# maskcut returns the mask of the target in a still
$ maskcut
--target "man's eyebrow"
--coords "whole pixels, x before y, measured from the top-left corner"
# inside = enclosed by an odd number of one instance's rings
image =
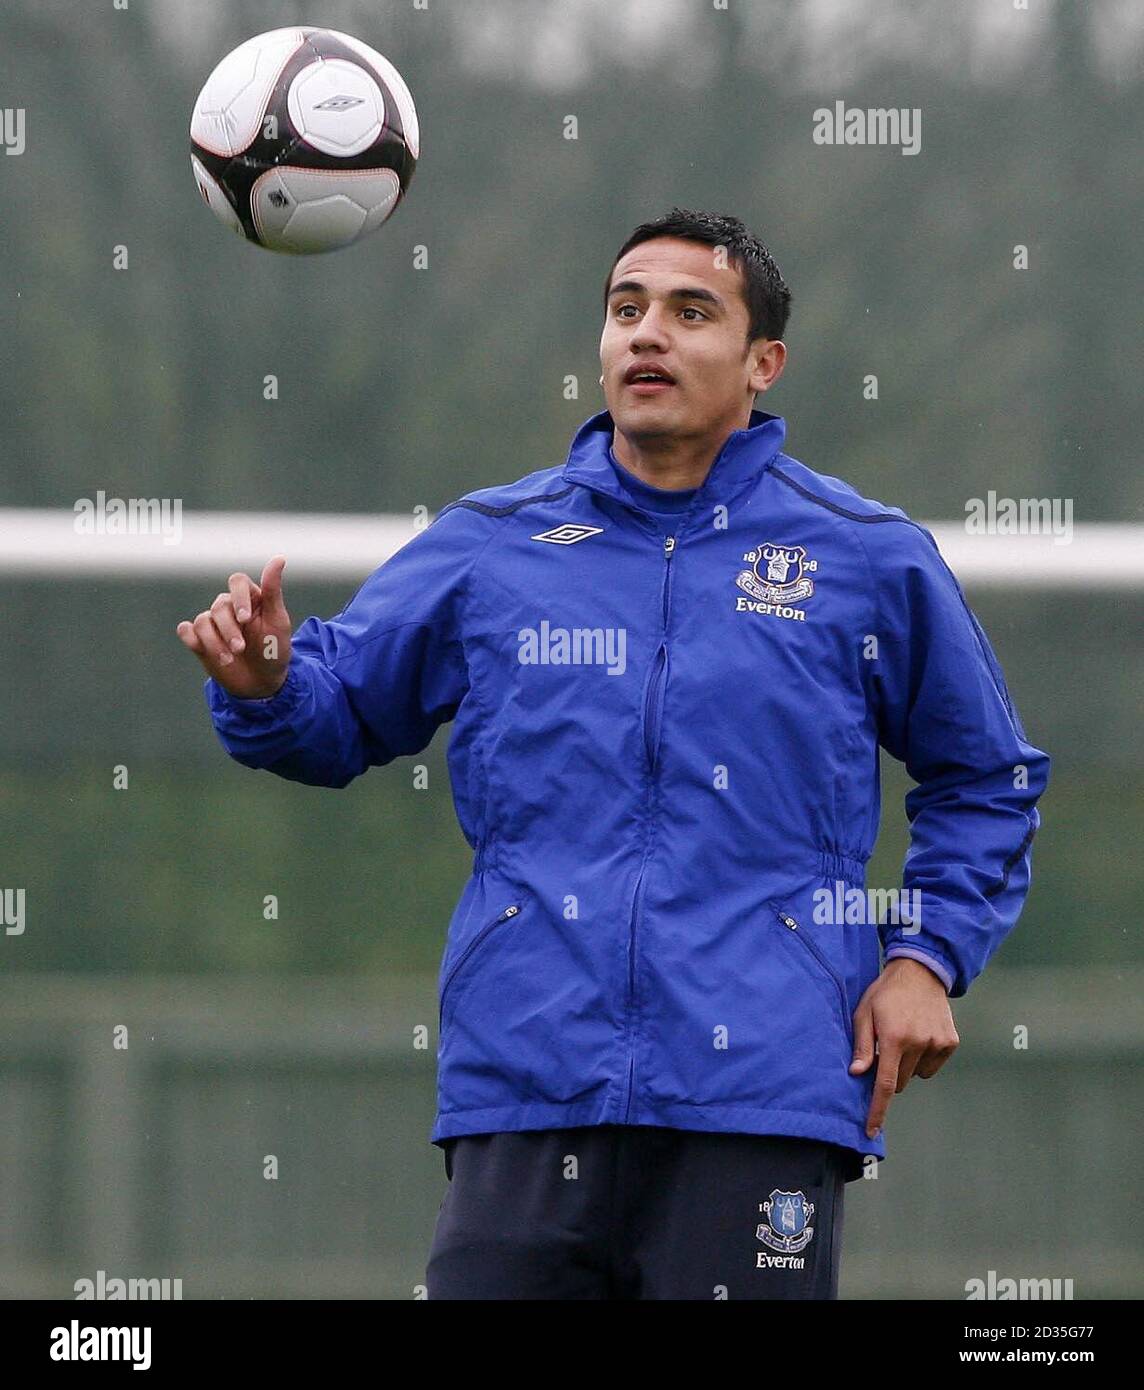
[[[723,301],[712,292],[700,287],[681,286],[672,290],[667,297],[675,299],[694,299],[723,308]],[[646,286],[640,282],[633,280],[625,280],[616,283],[608,292],[609,299],[620,293],[647,293]]]

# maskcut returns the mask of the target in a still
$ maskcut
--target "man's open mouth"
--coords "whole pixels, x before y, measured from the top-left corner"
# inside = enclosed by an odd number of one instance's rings
[[[652,364],[645,365],[633,364],[625,371],[623,380],[625,385],[640,393],[653,392],[675,384],[674,378],[668,370]]]
[[[653,372],[640,372],[626,376],[624,384],[637,395],[656,395],[669,389],[676,383],[664,373],[659,373]]]

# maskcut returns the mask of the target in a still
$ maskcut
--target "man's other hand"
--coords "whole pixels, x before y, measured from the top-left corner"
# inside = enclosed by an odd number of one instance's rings
[[[867,1136],[874,1138],[882,1126],[892,1097],[903,1090],[913,1075],[926,1079],[933,1077],[961,1042],[955,1027],[945,987],[937,975],[920,962],[903,956],[888,960],[880,976],[867,988],[854,1014],[854,1056],[849,1070],[853,1076],[865,1072],[877,1056],[877,1071],[867,1123]]]

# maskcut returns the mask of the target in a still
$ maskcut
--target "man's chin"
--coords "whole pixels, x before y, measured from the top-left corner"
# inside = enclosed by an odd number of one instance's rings
[[[677,432],[683,421],[683,412],[678,404],[652,398],[641,400],[628,400],[619,402],[610,412],[616,423],[632,433],[650,432],[656,435]]]

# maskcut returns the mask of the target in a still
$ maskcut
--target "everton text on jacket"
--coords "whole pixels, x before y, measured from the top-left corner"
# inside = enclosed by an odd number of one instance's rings
[[[464,496],[370,576],[341,614],[299,625],[285,684],[269,701],[235,700],[209,679],[206,699],[223,746],[241,763],[306,783],[340,788],[368,768],[423,749],[441,722],[454,721],[448,757],[457,816],[473,852],[473,869],[452,917],[441,966],[436,1144],[453,1135],[616,1122],[808,1137],[883,1156],[885,1139],[864,1134],[875,1070],[851,1077],[853,1011],[887,955],[910,954],[938,973],[953,997],[963,995],[1016,920],[1030,881],[1030,849],[1050,760],[1027,741],[992,649],[926,529],[782,453],[784,420],[759,411],[728,437],[688,511],[665,523],[633,504],[609,458],[613,422],[605,410],[579,428],[564,464]],[[897,920],[844,920],[828,905],[856,899],[879,825],[878,745],[903,761],[917,786],[906,797],[912,837],[902,884],[919,909]]]

